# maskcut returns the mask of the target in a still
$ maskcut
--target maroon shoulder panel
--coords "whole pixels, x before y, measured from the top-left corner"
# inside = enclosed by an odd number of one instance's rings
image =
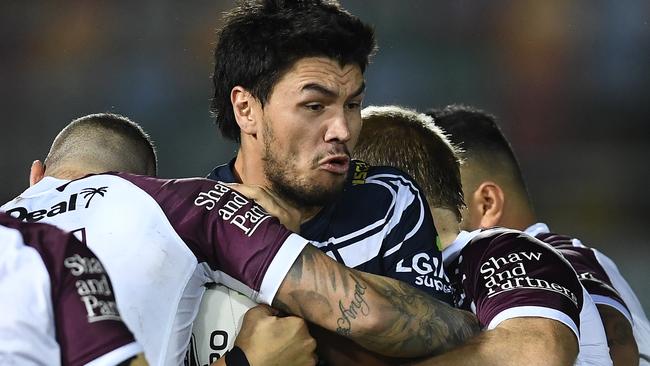
[[[101,263],[90,250],[72,235],[47,224],[25,223],[0,212],[0,225],[18,230],[23,235],[23,241],[39,253],[49,273],[52,292],[52,299],[57,337],[61,349],[62,365],[83,365],[103,355],[120,347],[134,342],[133,336],[122,322],[117,309],[111,283]]]
[[[459,270],[456,275],[463,276],[462,285],[468,302],[473,301],[476,307],[476,314],[482,326],[487,326],[495,316],[506,309],[523,306],[536,306],[557,310],[568,315],[579,328],[579,315],[582,308],[582,289],[575,273],[567,261],[551,248],[534,238],[520,232],[509,230],[498,231],[490,230],[478,235],[463,249],[459,258]]]
[[[150,195],[158,204],[175,230],[197,257],[200,262],[207,262],[212,269],[221,271],[238,280],[255,290],[259,290],[263,278],[269,265],[283,243],[291,233],[275,218],[269,215],[262,207],[221,183],[201,178],[168,180],[122,173],[117,173],[118,176],[129,181]]]
[[[542,233],[535,237],[551,245],[561,253],[570,263],[577,273],[581,283],[590,295],[598,295],[610,298],[618,302],[627,308],[627,306],[614,286],[606,272],[599,262],[593,250],[587,247],[582,247],[574,246],[570,237],[551,233]]]

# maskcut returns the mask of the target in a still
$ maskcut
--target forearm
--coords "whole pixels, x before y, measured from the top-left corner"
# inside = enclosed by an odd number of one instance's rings
[[[569,328],[556,321],[539,318],[517,318],[505,321],[495,329],[483,332],[460,346],[442,355],[419,362],[410,365],[415,366],[432,366],[436,365],[453,366],[457,365],[464,366],[569,366],[574,364],[578,351],[578,344],[575,336]]]
[[[614,308],[606,305],[597,304],[597,307],[606,332],[608,347],[609,345],[610,355],[615,366],[623,365],[638,366],[639,362],[639,354],[637,344],[633,334],[632,326],[624,315]]]
[[[477,329],[476,321],[471,314],[453,308],[416,289],[396,280],[364,273],[344,267],[312,246],[307,246],[289,272],[276,295],[273,305],[351,339],[368,349],[381,354],[398,357],[416,357],[440,352],[462,342],[473,334]]]

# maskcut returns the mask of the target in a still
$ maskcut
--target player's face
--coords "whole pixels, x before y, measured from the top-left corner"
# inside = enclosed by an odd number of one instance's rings
[[[277,82],[263,110],[262,137],[264,144],[264,172],[273,189],[286,198],[302,206],[321,206],[329,202],[341,192],[347,175],[350,162],[350,153],[353,149],[361,129],[361,103],[363,98],[364,84],[362,72],[357,65],[340,66],[337,61],[320,57],[301,59]]]

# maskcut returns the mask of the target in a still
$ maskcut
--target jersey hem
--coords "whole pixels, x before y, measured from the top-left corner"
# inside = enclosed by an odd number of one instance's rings
[[[258,299],[259,302],[271,305],[274,298],[280,286],[291,267],[309,241],[296,234],[291,233],[282,244],[278,251],[271,262],[261,283]]]
[[[550,319],[558,321],[569,327],[573,332],[579,344],[580,337],[578,328],[576,324],[569,316],[562,312],[554,309],[538,306],[520,306],[507,309],[497,314],[490,322],[487,328],[488,331],[495,328],[503,321],[510,319],[522,317],[537,317]]]

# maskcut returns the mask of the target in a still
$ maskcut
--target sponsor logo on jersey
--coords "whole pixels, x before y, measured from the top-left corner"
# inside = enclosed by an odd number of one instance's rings
[[[206,210],[211,211],[216,208],[219,216],[226,221],[240,229],[246,236],[252,236],[261,223],[271,217],[261,206],[252,204],[250,200],[224,185],[217,183],[214,187],[206,192],[200,192],[194,201],[194,204],[199,207],[204,207]],[[244,206],[248,206],[243,211]]]
[[[72,194],[65,200],[55,204],[48,208],[39,209],[31,211],[24,207],[16,207],[5,212],[20,220],[31,222],[36,222],[41,220],[46,217],[51,217],[80,209],[85,209],[89,208],[95,197],[103,197],[107,193],[108,187],[101,187],[97,188],[83,188],[80,192]],[[86,202],[78,202],[80,198]]]
[[[108,278],[103,267],[97,258],[89,257],[82,257],[79,253],[64,259],[64,266],[70,270],[70,274],[78,278],[74,284],[77,289],[77,293],[85,307],[87,314],[88,323],[105,320],[121,320]]]
[[[401,259],[396,266],[396,272],[409,273],[414,272],[420,275],[415,278],[415,285],[428,287],[446,293],[452,293],[452,288],[450,285],[449,280],[444,271],[442,263],[438,258],[423,252],[415,255],[409,260]]]
[[[355,169],[353,173],[352,182],[353,185],[364,184],[367,177],[370,166],[366,163],[361,161],[355,161]]]
[[[572,291],[557,283],[548,280],[530,277],[523,263],[539,262],[542,257],[542,252],[529,252],[521,251],[519,252],[513,252],[501,257],[490,257],[481,264],[479,270],[484,280],[486,280],[485,286],[488,290],[487,297],[490,298],[505,292],[518,289],[541,290],[556,292],[568,298],[577,306],[578,304],[578,298]]]

